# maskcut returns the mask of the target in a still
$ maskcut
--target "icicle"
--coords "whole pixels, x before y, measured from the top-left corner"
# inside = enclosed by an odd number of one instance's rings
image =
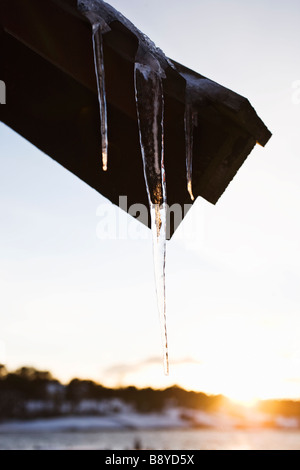
[[[193,109],[193,105],[189,102],[189,95],[187,90],[187,99],[185,111],[185,131],[186,153],[186,163],[187,185],[187,189],[190,195],[192,201],[194,201],[194,197],[192,189],[192,176],[193,142],[193,136],[194,128],[197,124],[197,112]]]
[[[166,252],[166,184],[164,164],[164,128],[163,124],[164,114],[164,102],[162,80],[164,74],[157,59],[150,54],[142,57],[140,61],[136,58],[135,69],[135,90],[141,149],[144,168],[144,173],[150,208],[153,239],[154,268],[157,298],[162,337],[164,370],[167,376],[169,373],[168,340],[167,338],[166,307],[165,268]]]
[[[97,84],[100,115],[101,129],[102,160],[103,171],[107,171],[108,155],[108,136],[107,113],[106,95],[105,86],[105,71],[104,67],[103,44],[101,27],[101,23],[97,22],[92,24],[92,35],[93,45],[94,61]]]
[[[92,41],[93,47],[94,65],[97,85],[99,108],[101,128],[100,126],[101,143],[102,165],[103,170],[107,172],[108,156],[108,134],[107,111],[105,80],[104,55],[103,52],[103,34],[109,32],[110,28],[106,21],[104,4],[102,2],[91,0],[77,0],[77,5],[79,10],[89,21],[92,27]]]

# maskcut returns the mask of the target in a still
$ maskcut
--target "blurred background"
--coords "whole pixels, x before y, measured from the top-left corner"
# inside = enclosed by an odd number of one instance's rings
[[[199,198],[167,246],[166,273],[170,376],[164,376],[154,280],[151,232],[5,126],[0,124],[1,158],[0,189],[1,194],[0,269],[1,309],[0,354],[2,391],[16,390],[11,406],[22,402],[21,407],[2,419],[12,418],[83,414],[82,400],[115,399],[114,405],[86,405],[86,415],[120,413],[129,417],[129,402],[131,412],[155,412],[158,416],[151,424],[166,423],[190,428],[207,426],[222,429],[259,426],[268,431],[284,427],[298,432],[300,415],[297,401],[300,397],[299,240],[300,169],[298,132],[300,119],[299,3],[292,0],[284,2],[265,0],[241,1],[111,0],[111,4],[146,34],[171,58],[247,98],[273,134],[266,148],[256,147],[215,207]],[[74,380],[95,384],[78,394],[75,407],[69,385]],[[43,379],[43,388],[36,394],[25,387]],[[136,394],[129,400],[116,392],[132,387]],[[137,399],[140,388],[151,388],[154,393]],[[56,391],[65,408],[55,408],[53,402]],[[52,397],[47,387],[53,380],[57,389]],[[278,445],[273,434],[265,446]],[[282,404],[282,408],[271,407],[271,398]],[[259,445],[247,437],[244,446]],[[150,422],[145,419],[131,425],[138,427]],[[114,233],[108,230],[106,222],[118,228]],[[218,413],[218,420],[213,421],[212,413]],[[224,423],[224,413],[232,417]],[[131,434],[129,447],[136,438]],[[232,440],[228,447],[239,446]],[[107,397],[102,390],[111,390]],[[152,389],[170,390],[164,393]],[[211,447],[219,445],[209,441]]]

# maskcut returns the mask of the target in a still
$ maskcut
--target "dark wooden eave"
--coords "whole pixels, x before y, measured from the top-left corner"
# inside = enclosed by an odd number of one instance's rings
[[[139,40],[132,31],[119,21],[110,22],[111,31],[104,35],[104,49],[108,114],[109,155],[107,172],[102,171],[100,130],[98,102],[92,48],[91,27],[86,18],[77,10],[77,0],[0,0],[0,79],[6,83],[6,104],[0,107],[0,117],[3,122],[112,202],[118,205],[120,196],[127,195],[129,205],[136,203],[148,204],[145,186],[137,123],[134,89],[134,62]],[[195,131],[193,167],[193,190],[195,197],[200,196],[215,205],[257,142],[264,146],[272,135],[246,99],[192,71],[179,64],[174,63],[176,69],[167,67],[164,83],[165,105],[165,158],[168,204],[191,204],[186,187],[185,140],[184,127],[185,95],[186,82],[184,76],[188,73],[199,79],[199,98],[196,103],[200,121]],[[170,236],[177,228],[171,223]]]

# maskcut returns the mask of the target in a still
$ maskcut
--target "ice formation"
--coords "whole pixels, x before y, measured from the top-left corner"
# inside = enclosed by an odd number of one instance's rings
[[[150,209],[153,243],[154,265],[156,289],[161,328],[165,374],[169,375],[168,341],[167,339],[166,308],[165,268],[166,250],[166,183],[164,163],[164,100],[162,79],[165,75],[157,59],[150,54],[144,54],[141,50],[137,55],[135,65],[135,91],[140,140],[146,186]]]
[[[107,133],[107,111],[106,104],[104,58],[103,54],[102,35],[110,29],[109,24],[115,20],[120,22],[138,37],[139,45],[135,60],[134,77],[135,92],[141,151],[143,161],[145,182],[149,201],[153,239],[154,267],[157,298],[162,336],[164,371],[167,376],[169,372],[169,361],[166,316],[166,294],[165,273],[166,251],[166,214],[167,208],[166,177],[164,165],[164,104],[163,81],[167,67],[171,67],[176,70],[175,66],[151,40],[137,29],[130,21],[109,5],[101,0],[78,0],[78,8],[89,20],[92,26],[92,33],[94,57],[100,111],[103,169],[107,169],[108,144]],[[192,189],[192,170],[193,132],[197,117],[190,99],[192,95],[187,87],[185,119],[186,151],[187,189],[192,200],[194,200]]]
[[[107,171],[108,155],[108,137],[107,114],[106,94],[105,87],[105,71],[104,67],[103,46],[102,38],[101,23],[97,23],[92,26],[93,51],[94,55],[95,70],[97,82],[98,96],[100,114],[101,132],[101,143],[102,163],[103,171]]]
[[[97,85],[100,119],[101,150],[103,171],[107,171],[108,161],[108,134],[107,111],[105,80],[105,73],[103,47],[103,39],[102,35],[110,30],[109,27],[103,18],[96,13],[96,2],[90,1],[92,2],[80,0],[78,6],[89,20],[92,28],[92,38],[95,73]]]
[[[187,101],[185,111],[185,130],[186,152],[186,165],[187,185],[187,189],[192,201],[194,201],[194,197],[192,187],[192,167],[193,145],[193,136],[194,128],[197,124],[197,114],[193,107],[192,103],[188,102]]]

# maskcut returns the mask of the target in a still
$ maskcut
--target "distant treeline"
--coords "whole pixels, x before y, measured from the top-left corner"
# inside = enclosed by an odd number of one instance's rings
[[[118,412],[120,407],[124,405],[132,407],[136,411],[145,413],[161,411],[167,407],[180,407],[184,409],[195,409],[210,412],[218,411],[228,404],[228,400],[221,395],[206,395],[205,393],[185,390],[177,386],[173,386],[162,390],[158,390],[150,388],[139,389],[133,386],[122,388],[108,388],[91,380],[73,379],[66,385],[62,384],[47,371],[41,371],[31,367],[22,367],[12,372],[7,371],[5,367],[0,364],[0,419],[43,417],[50,416],[60,416],[68,414],[104,414],[108,412]],[[266,400],[260,402],[257,406],[260,411],[270,414],[277,414],[288,417],[295,416],[300,417],[300,401],[284,400]]]
[[[82,413],[84,409],[83,403],[109,402],[117,408],[118,401],[131,406],[138,412],[149,412],[160,411],[169,406],[174,406],[211,411],[217,410],[224,399],[221,395],[217,396],[209,396],[204,393],[185,390],[179,387],[175,386],[162,390],[158,390],[150,388],[139,389],[133,386],[122,388],[108,388],[91,380],[85,380],[74,378],[68,384],[64,385],[54,378],[50,372],[37,370],[31,367],[23,367],[9,373],[5,367],[0,365],[0,418],[23,418],[35,416],[57,416],[69,413]],[[101,407],[98,407],[98,413],[101,414]],[[91,406],[85,408],[91,409]]]

